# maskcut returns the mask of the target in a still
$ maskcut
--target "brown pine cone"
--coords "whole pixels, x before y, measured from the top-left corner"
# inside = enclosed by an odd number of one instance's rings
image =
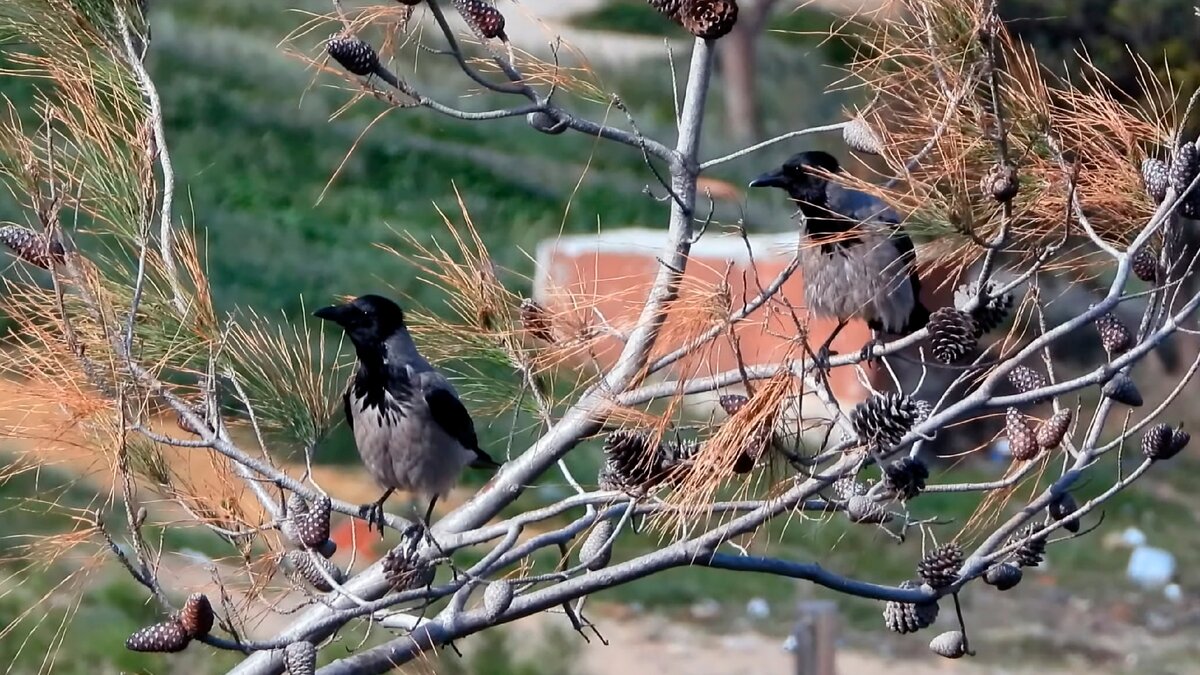
[[[648,0],[648,4],[662,14],[674,20],[678,21],[680,11],[683,4],[683,0]]]
[[[553,342],[552,323],[548,312],[544,306],[530,298],[524,298],[519,307],[521,323],[525,331],[534,338],[547,342]]]
[[[285,564],[293,575],[307,582],[319,591],[326,592],[332,591],[333,587],[326,576],[339,584],[344,580],[343,572],[333,563],[318,555],[312,555],[308,552],[303,550],[293,550],[287,552],[284,560]]]
[[[901,501],[909,501],[921,493],[925,488],[929,473],[927,466],[919,459],[908,457],[903,457],[884,468],[884,485],[890,494],[896,495]]]
[[[901,634],[912,633],[932,625],[937,619],[939,606],[936,602],[917,604],[888,601],[885,605],[883,613],[885,625],[889,630]],[[915,581],[905,581],[898,585],[902,589],[914,589],[919,587]]]
[[[1048,507],[1048,513],[1051,518],[1056,521],[1063,521],[1063,527],[1070,532],[1075,533],[1079,532],[1081,524],[1078,518],[1073,518],[1066,520],[1070,515],[1079,509],[1079,505],[1073,496],[1070,493],[1064,492],[1056,496],[1051,502]]]
[[[1006,414],[1006,434],[1008,439],[1010,452],[1014,460],[1021,461],[1030,461],[1039,455],[1040,449],[1035,432],[1029,427],[1021,413],[1015,408],[1009,407]]]
[[[285,649],[284,662],[288,675],[311,675],[315,674],[316,658],[316,647],[309,641],[300,641],[289,644]]]
[[[1151,250],[1148,246],[1142,246],[1135,255],[1131,264],[1133,272],[1140,280],[1151,283],[1157,282],[1159,274],[1159,269],[1158,258],[1155,252]]]
[[[1114,358],[1128,351],[1133,344],[1133,337],[1125,325],[1113,314],[1109,313],[1101,316],[1095,322],[1102,344],[1110,358]]]
[[[922,580],[933,588],[940,588],[948,586],[956,581],[964,559],[963,551],[956,543],[948,543],[928,553],[919,563],[917,567],[918,573]]]
[[[1046,379],[1041,373],[1027,366],[1019,365],[1012,369],[1008,375],[1008,380],[1019,393],[1026,393],[1046,386]]]
[[[1019,530],[1010,537],[1005,546],[1011,545],[1019,541],[1022,542],[1014,552],[1013,557],[1016,563],[1023,567],[1035,567],[1043,561],[1046,548],[1046,539],[1043,537],[1028,538],[1040,528],[1034,524],[1029,524]]]
[[[738,6],[735,0],[685,0],[679,12],[679,20],[683,27],[697,37],[709,40],[716,40],[729,33],[736,23],[738,15]]]
[[[883,144],[879,137],[866,121],[860,116],[856,116],[842,128],[844,142],[852,149],[866,154],[883,155]]]
[[[140,629],[131,635],[126,641],[126,648],[132,651],[141,652],[176,653],[184,650],[191,641],[182,625],[177,621],[168,621]]]
[[[1036,434],[1036,438],[1038,445],[1047,450],[1053,449],[1059,446],[1070,426],[1073,414],[1071,409],[1064,408],[1055,413],[1039,425]]]
[[[747,396],[735,394],[723,395],[719,397],[719,404],[722,408],[729,416],[733,416],[745,406],[750,401]]]
[[[485,39],[499,38],[505,41],[508,39],[504,31],[505,25],[505,20],[502,14],[491,4],[485,0],[453,0],[453,5],[472,29]]]
[[[328,496],[320,496],[307,513],[299,514],[292,517],[295,536],[303,546],[314,548],[321,547],[330,537],[330,527],[331,502]]]
[[[1141,407],[1144,403],[1143,397],[1133,381],[1129,376],[1119,372],[1102,387],[1102,394],[1116,402],[1132,407]]]
[[[977,327],[974,320],[969,313],[952,307],[946,307],[933,311],[926,325],[932,346],[931,350],[935,359],[944,364],[954,364],[975,350],[978,344]]]
[[[0,241],[14,252],[17,257],[30,264],[45,269],[49,269],[52,263],[63,263],[65,252],[63,245],[58,239],[50,240],[46,235],[18,225],[7,225],[0,227]]]
[[[1007,591],[1019,584],[1023,577],[1023,573],[1019,567],[1013,564],[1005,562],[997,564],[988,569],[984,576],[985,582],[1001,591]]]
[[[1161,160],[1154,158],[1148,158],[1141,164],[1141,171],[1144,184],[1147,194],[1155,205],[1160,204],[1165,198],[1169,183],[1169,166]]]
[[[189,639],[206,636],[211,630],[214,624],[214,614],[208,598],[203,593],[194,593],[188,597],[179,615],[178,621],[183,628]]]
[[[981,190],[998,202],[1005,203],[1010,201],[1019,193],[1019,180],[1016,167],[1008,163],[1004,164],[994,164],[981,181]]]

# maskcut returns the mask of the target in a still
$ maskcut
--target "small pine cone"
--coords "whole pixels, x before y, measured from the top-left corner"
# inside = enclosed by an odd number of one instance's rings
[[[61,242],[56,238],[51,240],[45,235],[28,228],[17,225],[7,225],[0,228],[0,241],[13,251],[18,258],[32,265],[45,269],[49,269],[52,263],[60,263],[64,261],[65,250]]]
[[[748,396],[733,394],[723,395],[719,397],[719,404],[724,411],[730,416],[734,415],[744,407],[749,401]]]
[[[1078,510],[1079,506],[1074,497],[1069,493],[1064,492],[1056,496],[1051,502],[1048,507],[1048,513],[1051,518],[1056,521],[1063,521],[1063,527],[1070,532],[1075,533],[1079,532],[1081,524],[1078,518],[1072,518],[1068,519],[1074,512]]]
[[[928,468],[921,460],[909,457],[905,457],[890,464],[884,470],[884,484],[887,490],[903,501],[912,499],[925,489],[926,480],[929,476]]]
[[[1172,457],[1171,448],[1174,431],[1167,423],[1158,423],[1150,428],[1144,433],[1141,443],[1141,449],[1145,457],[1152,460],[1160,460]]]
[[[579,556],[580,562],[585,565],[587,569],[594,571],[602,569],[608,565],[611,559],[613,538],[615,527],[612,521],[608,519],[604,519],[597,522],[591,530],[580,547]]]
[[[178,621],[183,628],[189,639],[207,636],[214,624],[214,614],[208,598],[203,593],[194,593],[188,597],[178,617]]]
[[[867,484],[859,481],[853,476],[845,476],[833,482],[831,486],[835,499],[842,501],[847,501],[852,497],[866,495],[870,488]]]
[[[1110,313],[1098,318],[1095,323],[1103,346],[1111,359],[1125,353],[1133,344],[1133,337],[1124,324],[1114,315]]]
[[[918,573],[924,582],[935,588],[941,588],[951,585],[957,578],[964,559],[962,550],[957,544],[949,543],[938,548],[926,555],[919,563],[917,567]]]
[[[1141,407],[1144,402],[1142,395],[1131,378],[1123,373],[1118,373],[1103,386],[1102,391],[1103,395],[1119,403],[1132,407]]]
[[[883,613],[885,625],[889,630],[901,634],[914,633],[933,624],[936,620],[939,606],[936,602],[917,604],[888,601],[885,605]],[[912,581],[905,581],[898,585],[904,589],[915,589],[919,587],[917,583]]]
[[[495,623],[508,609],[514,597],[513,585],[508,580],[498,580],[488,584],[484,592],[484,602],[485,618],[489,625]]]
[[[1148,158],[1142,162],[1141,171],[1142,177],[1147,194],[1154,204],[1160,204],[1165,198],[1169,183],[1169,166],[1161,160],[1154,158]]]
[[[1008,374],[1008,380],[1018,392],[1025,393],[1045,387],[1047,383],[1045,377],[1039,372],[1027,366],[1019,365],[1012,369]]]
[[[330,527],[331,500],[326,496],[321,496],[307,513],[299,514],[292,517],[292,527],[296,538],[303,546],[315,548],[320,546],[330,538]]]
[[[1028,538],[1039,528],[1035,525],[1031,524],[1019,530],[1011,536],[1006,545],[1011,545],[1018,542],[1022,542],[1013,553],[1013,560],[1022,567],[1035,567],[1043,561],[1046,548],[1046,541],[1045,537]]]
[[[323,592],[328,592],[334,589],[325,576],[327,576],[340,585],[345,576],[338,567],[323,557],[315,556],[304,550],[291,550],[285,556],[285,563],[290,569],[294,576],[306,581],[316,589]]]
[[[567,129],[569,125],[567,119],[559,119],[551,114],[544,111],[534,111],[526,115],[526,122],[533,129],[545,134],[552,135],[558,135],[564,133]]]
[[[957,630],[952,630],[940,634],[934,637],[929,644],[929,649],[936,654],[949,659],[957,659],[967,654],[965,634]]]
[[[883,144],[880,138],[862,116],[856,116],[842,128],[844,142],[852,149],[866,154],[883,155]]]
[[[519,307],[521,323],[525,331],[534,338],[547,342],[553,342],[552,324],[549,313],[545,307],[531,298],[524,298],[521,302]]]
[[[993,165],[981,180],[981,190],[986,195],[990,195],[996,202],[1005,203],[1010,201],[1019,193],[1019,180],[1016,167],[1010,164],[998,164]]]
[[[453,5],[468,24],[485,39],[499,38],[508,41],[504,31],[505,21],[503,15],[491,4],[485,0],[453,0]]]
[[[328,40],[326,46],[327,53],[346,70],[354,75],[365,76],[374,74],[380,67],[378,55],[372,46],[349,33],[340,32],[331,36]]]
[[[604,442],[605,462],[600,472],[599,483],[601,488],[607,490],[620,490],[628,492],[641,492],[649,489],[661,482],[663,472],[660,463],[661,456],[657,449],[651,447],[650,439],[646,433],[637,431],[620,430],[609,433]]]
[[[1010,453],[1015,461],[1026,461],[1034,459],[1039,453],[1040,449],[1035,432],[1031,429],[1020,412],[1015,407],[1009,407],[1006,414],[1006,434],[1008,439]]]
[[[974,351],[978,345],[977,328],[970,314],[952,307],[945,307],[932,312],[927,324],[932,345],[932,353],[936,360],[945,364],[956,363]]]
[[[984,287],[984,295],[989,299],[971,313],[975,323],[975,335],[977,339],[1003,325],[1006,320],[1013,305],[1014,299],[1011,293],[1006,293],[992,298],[995,288],[993,284],[989,283]],[[958,288],[955,294],[955,305],[961,309],[978,295],[978,282]]]
[[[729,33],[737,22],[738,12],[738,6],[736,0],[685,0],[678,14],[679,20],[683,27],[697,37],[709,40],[716,40]]]
[[[186,417],[182,413],[178,413],[176,419],[177,426],[183,431],[187,433],[199,436],[203,436],[211,433],[211,427],[208,429],[199,429],[188,421]],[[200,420],[203,425],[208,425],[208,410],[207,406],[197,404],[191,407],[190,413]]]
[[[1168,458],[1174,456],[1183,450],[1187,446],[1190,441],[1190,434],[1182,429],[1178,428],[1173,431]]]
[[[1007,591],[1019,584],[1023,577],[1023,573],[1019,567],[1011,563],[1003,562],[995,565],[988,569],[984,576],[985,582],[1001,591]]]
[[[421,587],[428,584],[432,579],[432,567],[423,561],[416,552],[403,545],[390,550],[385,556],[382,565],[385,577],[392,591],[401,592]]]
[[[688,469],[700,448],[700,444],[697,440],[675,438],[675,440],[667,441],[660,444],[657,454],[657,465],[661,468],[662,480],[669,478],[676,480],[681,479],[680,472]]]
[[[677,21],[684,0],[648,0],[649,4],[660,13]]]
[[[1194,142],[1190,141],[1183,144],[1178,150],[1172,162],[1169,173],[1169,186],[1174,189],[1176,197],[1182,197],[1194,179],[1200,174],[1200,155]]]
[[[855,495],[848,498],[846,508],[847,517],[854,523],[867,524],[880,524],[888,522],[892,519],[892,515],[881,505],[868,496],[862,495]]]
[[[289,644],[284,650],[284,663],[288,675],[314,675],[316,668],[316,647],[309,641],[300,641]]]
[[[850,415],[851,422],[861,442],[876,448],[888,448],[897,444],[916,422],[918,411],[913,401],[902,394],[890,393],[875,395],[855,406]]]
[[[1065,408],[1055,413],[1039,425],[1036,432],[1036,440],[1038,445],[1045,449],[1050,450],[1059,446],[1070,426],[1073,416],[1072,410]]]
[[[1159,275],[1159,267],[1157,254],[1144,245],[1135,255],[1131,263],[1133,272],[1140,280],[1151,283],[1157,282]]]
[[[309,507],[307,502],[302,495],[293,491],[286,500],[287,514],[291,516],[308,513]]]
[[[126,641],[126,648],[132,651],[141,652],[176,653],[185,650],[191,639],[181,624],[174,620],[152,625],[141,629],[132,634]]]

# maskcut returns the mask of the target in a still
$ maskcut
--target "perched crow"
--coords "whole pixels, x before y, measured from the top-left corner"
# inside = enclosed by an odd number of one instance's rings
[[[365,295],[345,304],[324,307],[313,315],[340,325],[356,347],[358,368],[344,396],[344,410],[362,460],[373,477],[386,491],[378,501],[361,507],[369,526],[377,522],[382,535],[383,503],[398,488],[430,501],[423,525],[428,526],[436,500],[455,485],[464,466],[495,468],[500,466],[480,448],[472,420],[452,385],[420,355],[405,325],[403,311],[396,303],[376,295]]]
[[[873,331],[900,334],[915,331],[925,325],[930,313],[919,301],[920,282],[915,270],[915,251],[912,241],[901,229],[899,216],[877,197],[832,183],[827,176],[842,171],[838,161],[826,152],[808,151],[793,156],[778,169],[758,177],[749,186],[782,188],[796,202],[803,217],[803,240],[800,247],[800,266],[804,277],[806,306],[813,315],[839,319],[835,336],[849,319],[857,317],[866,321]]]

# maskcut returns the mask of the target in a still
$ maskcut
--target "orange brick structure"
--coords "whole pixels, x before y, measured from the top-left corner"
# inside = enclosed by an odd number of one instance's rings
[[[634,325],[659,266],[658,253],[664,241],[664,231],[648,229],[618,229],[592,235],[566,236],[542,242],[538,247],[534,298],[557,313],[572,308],[580,322],[602,321],[622,333]],[[654,355],[667,354],[716,323],[717,319],[755,296],[789,265],[799,240],[796,232],[742,236],[709,232],[694,246],[679,297],[669,314]],[[734,336],[723,334],[708,347],[676,363],[658,376],[701,376],[737,368],[739,351],[745,365],[767,364],[801,356],[800,326],[806,326],[814,349],[825,341],[837,323],[830,319],[809,319],[803,307],[803,276],[797,271],[783,286],[776,302],[760,308],[735,327]],[[869,394],[853,367],[833,369],[830,385],[841,408],[848,409]],[[834,351],[845,354],[860,350],[871,334],[864,322],[852,321],[833,342]],[[593,355],[604,366],[610,366],[620,352],[620,340],[610,336]],[[891,388],[890,377],[878,366],[864,366],[870,385],[878,390]],[[828,413],[815,397],[805,397],[799,411],[803,417],[822,416]],[[924,299],[930,308],[945,305],[949,300],[925,295]],[[710,407],[713,395],[689,402]]]

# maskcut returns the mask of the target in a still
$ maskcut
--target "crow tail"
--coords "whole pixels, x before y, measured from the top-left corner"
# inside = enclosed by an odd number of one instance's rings
[[[930,311],[917,299],[914,303],[904,330],[905,333],[912,333],[926,326],[930,317]]]

